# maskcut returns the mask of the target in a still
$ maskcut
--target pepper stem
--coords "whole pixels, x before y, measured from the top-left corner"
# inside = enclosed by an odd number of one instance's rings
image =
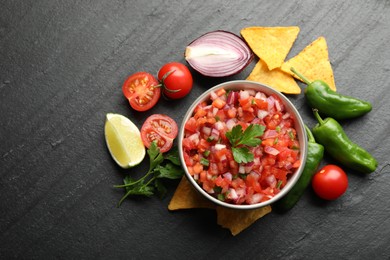
[[[314,137],[311,131],[307,125],[305,124],[304,126],[307,134],[308,140],[308,142],[313,143],[315,143],[316,142]]]
[[[290,70],[300,78],[308,85],[312,83],[303,75],[297,71],[296,72],[295,68],[291,67]]]
[[[321,118],[318,112],[318,109],[314,108],[313,111],[314,115],[321,126],[322,124],[323,126],[324,122],[322,118]]]

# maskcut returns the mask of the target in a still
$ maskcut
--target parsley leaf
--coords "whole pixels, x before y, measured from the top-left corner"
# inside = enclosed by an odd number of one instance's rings
[[[126,193],[120,200],[118,203],[118,207],[125,199],[131,195],[141,195],[150,197],[156,193],[161,197],[165,195],[167,191],[163,184],[162,179],[178,179],[182,177],[184,173],[183,169],[182,169],[177,149],[173,149],[166,154],[162,154],[159,149],[155,142],[153,142],[147,152],[149,156],[150,163],[148,172],[143,176],[137,180],[133,179],[128,174],[123,180],[124,184],[120,185],[116,185],[113,187],[120,188],[124,188]]]
[[[246,163],[251,162],[254,160],[254,156],[247,147],[232,147],[233,156],[235,161],[238,163]]]
[[[244,132],[241,125],[237,125],[232,128],[231,131],[226,132],[226,136],[228,139],[232,147],[233,156],[235,161],[239,163],[245,163],[250,162],[254,160],[254,155],[252,154],[247,146],[254,147],[261,144],[261,140],[260,138],[263,134],[266,126],[255,124],[251,124],[246,128]]]

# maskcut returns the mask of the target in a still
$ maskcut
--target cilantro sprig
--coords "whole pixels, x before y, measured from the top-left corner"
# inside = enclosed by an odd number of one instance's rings
[[[155,142],[153,142],[147,152],[150,161],[148,172],[143,176],[137,180],[136,180],[128,175],[122,180],[124,184],[113,186],[116,188],[124,188],[126,193],[120,200],[117,205],[119,207],[128,196],[133,195],[141,195],[149,197],[153,196],[156,192],[161,198],[165,195],[167,191],[166,187],[162,184],[162,179],[178,179],[182,177],[184,173],[183,169],[182,169],[177,149],[173,149],[165,155],[161,152]]]
[[[226,136],[230,142],[234,159],[238,163],[246,163],[254,161],[254,155],[250,151],[248,147],[254,147],[262,143],[260,138],[263,134],[266,126],[255,124],[250,124],[243,132],[242,125],[237,125],[232,128],[231,131],[226,132]]]

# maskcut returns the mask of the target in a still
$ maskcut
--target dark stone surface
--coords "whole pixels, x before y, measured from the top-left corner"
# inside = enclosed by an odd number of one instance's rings
[[[389,164],[390,146],[389,132],[390,108],[390,4],[387,0],[329,1],[296,0],[292,1],[46,1],[4,0],[0,5],[0,105],[1,117],[0,140],[0,258],[82,258],[192,259],[196,258],[257,259],[389,259],[390,251],[390,168]],[[140,126],[148,115],[158,112],[170,115],[180,124],[190,102],[206,89],[217,83],[233,79],[244,79],[254,66],[255,61],[244,71],[233,77],[218,79],[205,78],[194,72],[194,88],[189,96],[176,102],[161,101],[153,110],[143,113],[132,112],[121,92],[121,84],[129,74],[143,70],[156,74],[161,65],[172,60],[185,62],[182,55],[186,44],[202,34],[219,28],[239,34],[241,28],[252,26],[278,26],[297,25],[302,29],[288,57],[298,54],[302,48],[321,35],[326,37],[339,92],[373,102],[373,111],[364,117],[342,123],[350,137],[373,154],[379,161],[378,170],[367,177],[347,169],[350,185],[346,194],[337,201],[326,203],[316,198],[310,188],[295,208],[286,214],[271,213],[235,237],[217,225],[215,212],[204,210],[169,212],[167,206],[177,183],[171,185],[168,196],[161,201],[157,198],[128,200],[119,208],[114,207],[123,193],[113,189],[111,185],[120,183],[124,173],[141,174],[147,164],[126,172],[116,166],[106,149],[103,133],[105,113],[112,112],[123,114]],[[302,96],[288,96],[300,111],[306,123],[312,127],[315,121]],[[327,157],[322,164],[335,163]]]

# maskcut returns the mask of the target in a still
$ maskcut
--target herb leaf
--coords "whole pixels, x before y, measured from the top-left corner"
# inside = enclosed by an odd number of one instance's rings
[[[156,168],[158,171],[159,172],[155,175],[156,177],[157,178],[176,179],[177,179],[181,178],[183,175],[183,169],[180,167],[178,167],[173,164],[168,162],[166,165],[162,166],[161,165]]]
[[[232,128],[231,131],[226,132],[226,136],[231,144],[234,160],[239,163],[245,162],[244,163],[250,162],[254,160],[254,156],[246,146],[254,147],[262,143],[260,138],[263,134],[266,126],[255,124],[251,124],[246,128],[244,132],[241,125],[237,125]]]
[[[161,197],[165,195],[167,191],[161,180],[164,179],[178,179],[182,177],[184,173],[179,158],[177,148],[172,150],[164,156],[160,151],[156,143],[153,141],[147,152],[149,156],[150,163],[148,172],[143,176],[136,180],[132,178],[128,175],[123,179],[123,185],[116,185],[113,187],[120,188],[124,188],[126,193],[125,194],[118,203],[118,207],[129,195],[141,195],[150,197],[156,193]]]
[[[232,147],[233,156],[235,161],[239,163],[246,163],[251,162],[254,160],[254,156],[247,147]]]
[[[253,147],[258,145],[261,143],[261,139],[258,138],[263,135],[265,128],[265,126],[256,124],[257,125],[251,124],[250,124],[243,133],[240,140],[239,139],[238,145],[242,144],[243,145],[251,146]]]

